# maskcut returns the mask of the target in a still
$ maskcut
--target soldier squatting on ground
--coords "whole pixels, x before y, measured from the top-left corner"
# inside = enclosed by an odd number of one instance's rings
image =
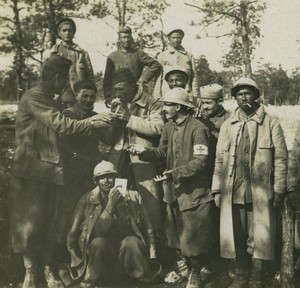
[[[299,249],[300,141],[300,128],[297,130],[288,168],[288,155],[282,129],[276,118],[268,114],[259,102],[260,91],[254,79],[240,78],[230,90],[239,107],[230,114],[222,106],[223,88],[215,83],[198,88],[194,59],[181,45],[184,34],[182,28],[171,29],[168,34],[170,45],[156,60],[135,47],[129,26],[119,28],[119,49],[108,56],[104,78],[104,99],[109,111],[96,114],[93,110],[96,94],[95,77],[88,53],[72,42],[77,28],[73,20],[64,18],[57,24],[57,32],[61,41],[51,48],[42,68],[40,82],[25,93],[20,101],[16,119],[16,146],[11,175],[11,187],[9,196],[10,216],[10,233],[13,252],[22,254],[25,271],[22,288],[38,288],[46,285],[50,288],[58,288],[76,285],[89,288],[110,284],[113,278],[124,279],[128,276],[144,283],[152,282],[162,271],[162,249],[175,251],[174,265],[181,279],[187,280],[187,288],[205,287],[200,271],[212,259],[220,257],[230,260],[234,268],[231,288],[264,288],[264,269],[266,262],[274,260],[275,216],[280,214],[287,191],[296,213],[295,248]],[[57,264],[54,254],[59,245],[67,249],[70,257]],[[154,92],[149,92],[149,82],[152,78],[156,82]],[[61,102],[72,101],[64,111]],[[201,112],[198,106],[200,93],[202,102]],[[100,145],[108,146],[103,154]]]

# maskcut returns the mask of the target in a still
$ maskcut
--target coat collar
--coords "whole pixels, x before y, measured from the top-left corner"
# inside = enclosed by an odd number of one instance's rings
[[[147,93],[144,93],[144,89],[143,89],[142,85],[138,85],[138,90],[132,101],[132,103],[131,105],[135,104],[141,106],[141,107],[145,107],[147,105],[148,95]]]
[[[261,124],[266,113],[263,105],[260,105],[259,107],[254,114],[249,120],[251,120],[257,122],[259,124]],[[229,119],[229,122],[233,124],[233,123],[240,122],[239,117],[240,107],[239,107],[235,109]]]
[[[58,47],[61,45],[67,48],[80,52],[82,52],[82,50],[77,44],[73,43],[73,45],[69,46],[69,45],[67,46],[63,44],[62,40],[58,39],[56,44],[51,48],[51,52],[55,52],[58,53]]]
[[[186,55],[187,53],[188,52],[184,49],[183,45],[182,47],[181,45],[179,49],[175,49],[174,47],[169,45],[167,48],[168,51],[172,54],[176,53],[174,52],[179,52]]]
[[[89,192],[87,199],[87,202],[90,204],[100,204],[100,190],[98,186],[96,186],[93,190]]]

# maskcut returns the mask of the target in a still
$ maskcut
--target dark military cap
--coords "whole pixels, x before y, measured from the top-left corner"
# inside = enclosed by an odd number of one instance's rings
[[[73,26],[74,32],[75,34],[76,32],[76,25],[74,21],[70,18],[64,18],[60,20],[57,24],[57,34],[61,28],[63,24],[71,24],[72,28]]]
[[[90,83],[91,82],[83,81],[80,81],[76,82],[73,86],[73,90],[75,93],[79,93],[81,89],[83,89],[94,90],[96,93],[97,89],[96,86]]]
[[[72,63],[72,61],[60,55],[56,54],[51,54],[49,58],[45,61],[43,65],[49,67],[53,70],[54,70],[60,74],[65,74],[69,73],[69,69]]]
[[[122,82],[126,82],[130,84],[136,84],[136,80],[132,72],[129,68],[122,68],[120,69],[115,71],[112,76],[112,80],[113,86],[117,84]]]
[[[121,33],[132,34],[132,31],[130,27],[126,26],[120,26],[119,29],[118,33],[120,34]]]

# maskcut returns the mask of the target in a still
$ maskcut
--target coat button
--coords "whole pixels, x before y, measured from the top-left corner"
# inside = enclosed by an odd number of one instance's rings
[[[93,215],[88,216],[91,218],[93,218]]]
[[[248,180],[248,177],[246,176],[243,178],[246,180]]]
[[[86,231],[87,229],[87,227],[84,227],[83,230]]]
[[[81,241],[84,242],[86,240],[83,238],[81,238]]]

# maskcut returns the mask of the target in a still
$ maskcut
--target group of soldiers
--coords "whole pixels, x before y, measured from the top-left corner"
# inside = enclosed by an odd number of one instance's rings
[[[39,83],[25,93],[19,103],[16,121],[16,147],[11,174],[10,209],[10,228],[13,252],[22,253],[25,270],[23,288],[38,287],[45,281],[49,288],[68,287],[79,283],[80,287],[98,287],[115,279],[127,276],[149,284],[162,274],[162,264],[166,248],[173,258],[176,279],[187,279],[187,288],[203,287],[202,268],[214,269],[211,260],[219,257],[231,259],[231,273],[233,280],[229,287],[263,287],[264,262],[274,260],[275,242],[275,217],[281,210],[284,198],[289,193],[299,211],[300,127],[296,133],[288,175],[288,153],[282,129],[277,119],[265,112],[264,106],[259,104],[260,91],[255,81],[249,78],[240,78],[230,91],[239,106],[231,114],[222,107],[223,94],[222,87],[215,83],[198,88],[194,57],[181,46],[185,31],[177,28],[168,32],[169,46],[156,60],[135,47],[130,27],[119,28],[118,50],[108,55],[103,84],[103,91],[107,110],[98,114],[93,111],[97,91],[93,69],[88,53],[73,42],[76,26],[72,19],[64,18],[57,24],[57,34],[61,41],[49,50],[43,65]],[[58,266],[57,251],[62,246],[68,248],[66,256],[60,249],[64,263]],[[153,93],[149,93],[147,84],[152,79],[156,80]]]

